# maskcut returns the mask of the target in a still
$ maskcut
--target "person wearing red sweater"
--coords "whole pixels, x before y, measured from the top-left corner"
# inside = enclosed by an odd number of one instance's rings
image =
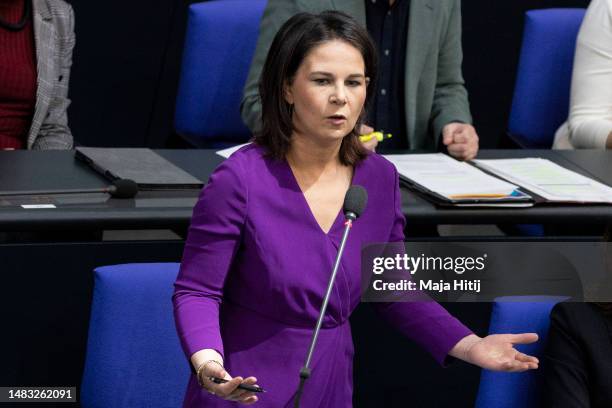
[[[2,0],[0,4],[0,149],[70,149],[73,145],[73,139],[67,121],[67,108],[70,102],[67,97],[69,77],[75,40],[74,29],[74,16],[71,6],[62,0]]]

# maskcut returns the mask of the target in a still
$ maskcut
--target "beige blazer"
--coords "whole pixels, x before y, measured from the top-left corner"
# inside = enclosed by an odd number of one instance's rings
[[[75,42],[74,25],[74,14],[71,6],[62,0],[32,0],[35,46],[37,65],[37,89],[35,109],[27,139],[27,148],[40,150],[55,149],[70,149],[73,145],[73,138],[67,122],[67,111],[70,101],[67,96],[70,71],[72,63],[72,54]]]

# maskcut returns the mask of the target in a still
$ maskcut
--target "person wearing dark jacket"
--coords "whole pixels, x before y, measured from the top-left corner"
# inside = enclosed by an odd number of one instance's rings
[[[546,349],[541,361],[543,373],[542,407],[559,408],[607,408],[612,407],[612,303],[568,303],[564,302],[556,305],[551,312],[551,324]]]

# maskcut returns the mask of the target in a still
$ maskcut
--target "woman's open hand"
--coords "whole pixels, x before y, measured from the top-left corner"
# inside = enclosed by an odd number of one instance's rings
[[[538,368],[539,362],[537,358],[518,351],[513,346],[517,344],[527,344],[532,343],[538,340],[538,335],[535,333],[523,333],[519,334],[494,334],[481,338],[473,334],[462,339],[453,348],[449,354],[453,356],[486,369],[498,371],[519,372]]]

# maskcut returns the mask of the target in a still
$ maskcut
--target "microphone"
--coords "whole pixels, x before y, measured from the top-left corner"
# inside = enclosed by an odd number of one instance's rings
[[[362,186],[354,185],[350,187],[345,196],[343,207],[343,211],[346,218],[353,221],[361,215],[366,208],[368,199],[367,192]]]
[[[335,261],[333,269],[322,304],[319,315],[311,340],[304,366],[300,369],[300,380],[294,401],[294,407],[299,408],[299,402],[302,394],[305,381],[310,377],[311,371],[309,367],[328,303],[344,249],[353,221],[357,219],[363,212],[367,204],[367,192],[362,186],[356,185],[352,185],[348,190],[345,196],[343,207],[343,211],[345,216],[345,228]]]
[[[137,183],[129,179],[117,179],[110,185],[102,188],[88,189],[76,189],[54,190],[48,190],[44,191],[38,190],[32,190],[4,192],[0,192],[0,196],[11,196],[34,195],[44,195],[67,194],[101,193],[107,193],[116,198],[132,198],[136,196],[138,192],[138,187]]]
[[[136,196],[139,190],[137,183],[130,179],[116,179],[111,186],[106,187],[106,192],[110,194],[113,198],[132,198]]]

